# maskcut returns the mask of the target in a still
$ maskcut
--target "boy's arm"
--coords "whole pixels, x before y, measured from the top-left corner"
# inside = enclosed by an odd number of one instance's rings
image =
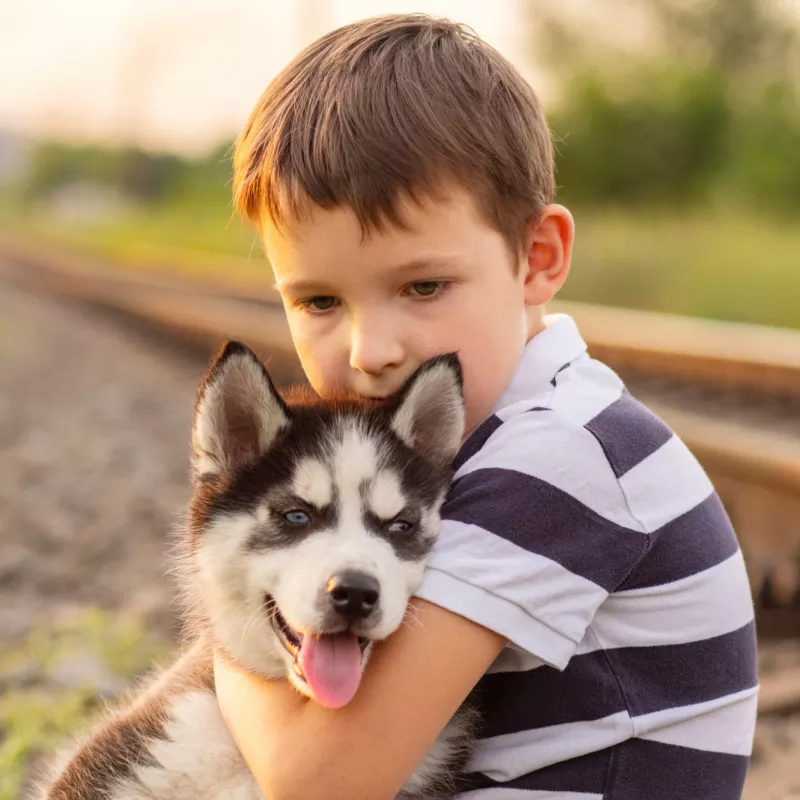
[[[328,710],[300,696],[286,680],[260,680],[217,659],[215,666],[218,696],[224,717],[250,769],[268,800],[347,798],[351,800],[393,800],[454,713],[506,644],[505,638],[465,618],[417,598],[412,598],[409,616],[397,632],[376,646],[354,699],[342,709]]]

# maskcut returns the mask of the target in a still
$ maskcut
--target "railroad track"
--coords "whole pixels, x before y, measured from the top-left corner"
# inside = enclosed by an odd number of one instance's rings
[[[800,332],[715,322],[572,303],[553,304],[553,308],[575,316],[592,354],[617,370],[633,392],[668,422],[684,439],[708,471],[735,522],[759,605],[759,623],[763,633],[800,635],[800,616],[797,612],[800,565]],[[82,256],[0,236],[0,277],[33,290],[52,292],[105,308],[210,351],[228,337],[246,341],[266,359],[279,382],[302,380],[279,300],[272,293],[266,268],[264,284],[251,286],[178,280],[111,269]]]

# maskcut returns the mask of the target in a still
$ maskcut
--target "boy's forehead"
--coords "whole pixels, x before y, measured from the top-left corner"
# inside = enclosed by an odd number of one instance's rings
[[[361,235],[357,217],[350,208],[343,206],[328,209],[317,207],[310,208],[302,218],[287,218],[277,225],[267,218],[262,222],[261,233],[268,253],[273,260],[288,264],[300,256],[316,256],[323,255],[332,247],[342,249],[359,247]]]
[[[261,223],[261,233],[267,252],[277,272],[292,272],[315,265],[320,268],[345,260],[360,262],[365,259],[371,264],[378,262],[386,265],[417,261],[421,262],[428,258],[445,259],[467,249],[469,240],[476,235],[497,234],[484,222],[471,198],[465,191],[454,189],[438,199],[425,198],[419,201],[404,199],[400,206],[402,226],[388,222],[380,229],[364,230],[354,210],[347,205],[330,208],[312,207],[302,217],[283,221],[279,226],[266,219]]]

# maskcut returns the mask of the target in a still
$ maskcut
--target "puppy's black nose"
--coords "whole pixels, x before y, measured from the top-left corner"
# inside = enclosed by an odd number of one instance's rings
[[[378,581],[372,576],[359,572],[342,572],[331,577],[328,582],[327,589],[333,606],[339,615],[351,622],[369,616],[378,604],[380,589]]]

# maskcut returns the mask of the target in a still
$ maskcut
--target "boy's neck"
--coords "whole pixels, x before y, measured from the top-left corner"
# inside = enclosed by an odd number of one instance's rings
[[[545,306],[528,306],[526,309],[526,343],[544,330],[546,326],[544,321],[545,311]]]

